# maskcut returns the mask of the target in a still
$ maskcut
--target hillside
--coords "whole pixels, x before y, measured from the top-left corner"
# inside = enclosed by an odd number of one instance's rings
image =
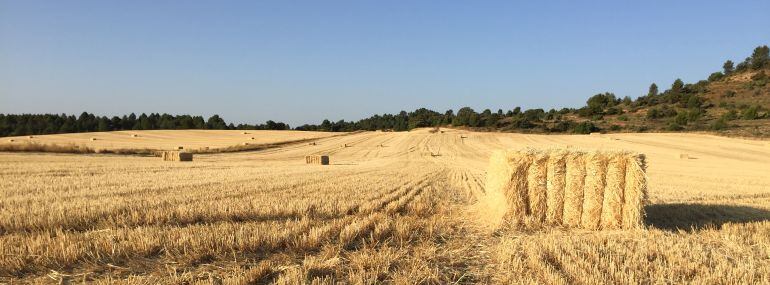
[[[500,131],[530,133],[651,132],[712,132],[728,135],[763,137],[770,136],[770,50],[766,45],[755,48],[752,55],[736,65],[728,59],[720,71],[712,73],[706,79],[689,84],[677,79],[664,92],[653,82],[646,95],[633,99],[629,97],[620,98],[609,92],[594,95],[587,100],[585,107],[544,110],[540,109],[523,110],[519,107],[506,111],[499,109],[495,112],[487,109],[479,113],[468,107],[460,108],[456,113],[452,110],[441,113],[423,108],[407,113],[377,115],[354,122],[339,121],[333,122],[326,120],[321,125],[303,125],[296,129],[337,131],[389,129],[398,131],[421,127],[440,126],[450,126],[482,131]]]
[[[682,94],[688,97],[687,101],[673,102],[665,102],[665,94],[643,97],[630,104],[619,104],[623,114],[606,115],[596,120],[584,119],[582,121],[594,123],[603,132],[655,131],[707,131],[730,135],[758,137],[770,137],[770,114],[770,86],[767,74],[770,74],[770,69],[763,68],[756,70],[749,70],[698,82],[699,83],[684,85]],[[656,97],[662,102],[644,104],[645,100]],[[581,121],[579,116],[572,116],[577,121]]]

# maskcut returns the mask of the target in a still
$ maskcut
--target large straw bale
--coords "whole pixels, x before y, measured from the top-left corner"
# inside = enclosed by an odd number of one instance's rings
[[[622,223],[622,207],[624,202],[625,176],[626,171],[625,166],[627,158],[621,153],[616,154],[612,154],[608,159],[604,192],[604,198],[602,206],[601,219],[600,224],[602,228],[609,229],[616,229],[621,227]]]
[[[550,224],[561,224],[562,222],[565,199],[564,201],[566,178],[566,157],[567,153],[564,151],[557,151],[552,153],[548,159],[547,172],[547,191],[546,189],[547,204],[546,221]]]
[[[483,203],[484,219],[491,225],[499,225],[503,223],[510,225],[560,225],[590,229],[600,229],[638,228],[643,227],[643,207],[646,200],[646,182],[644,156],[626,151],[594,151],[590,152],[570,149],[544,150],[527,149],[519,151],[495,151],[490,158],[485,195],[479,200]]]
[[[563,224],[570,226],[579,226],[582,214],[583,204],[583,191],[586,173],[585,168],[585,154],[581,152],[573,152],[567,155],[566,163],[565,187],[563,217]]]

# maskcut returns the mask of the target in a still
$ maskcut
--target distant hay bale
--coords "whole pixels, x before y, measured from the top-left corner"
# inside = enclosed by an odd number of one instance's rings
[[[164,161],[192,161],[193,159],[193,154],[188,152],[174,151],[161,151],[161,156]]]
[[[252,137],[249,139],[254,140],[255,140],[255,137]]]
[[[33,139],[35,137],[33,136],[28,136],[29,139]]]
[[[94,137],[91,137],[90,139],[91,141],[95,141],[98,139]]]
[[[588,134],[592,136],[598,136],[602,134],[599,132],[592,132],[590,133]]]
[[[689,154],[681,153],[680,155],[679,153],[679,158],[682,159],[687,159],[691,158],[689,156]]]
[[[309,155],[305,157],[306,159],[306,164],[313,164],[328,165],[329,163],[329,156],[325,155]]]
[[[183,150],[185,148],[183,146],[179,146],[175,149],[179,150]]]
[[[130,136],[135,138],[139,136],[136,134],[130,134],[132,135]]]
[[[481,200],[487,204],[483,209],[488,213],[485,218],[492,224],[505,223],[518,226],[524,222],[528,225],[559,225],[589,229],[622,229],[643,227],[643,208],[646,197],[646,181],[644,159],[644,155],[623,151],[596,151],[592,152],[562,149],[544,150],[527,149],[519,151],[511,150],[494,152],[491,157],[487,176],[486,195]]]
[[[9,139],[8,142],[15,142],[15,140],[13,139]]]
[[[247,146],[250,144],[247,142],[243,142],[242,145]]]
[[[241,133],[243,134],[246,135],[244,134],[249,134],[249,133],[244,131],[244,132]]]

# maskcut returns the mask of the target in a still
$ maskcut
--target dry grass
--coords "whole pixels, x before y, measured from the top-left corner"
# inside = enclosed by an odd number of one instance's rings
[[[22,283],[80,282],[134,284],[203,284],[392,283],[396,284],[621,283],[718,283],[722,280],[759,284],[770,278],[770,204],[769,149],[757,142],[692,135],[619,135],[621,142],[588,136],[545,136],[475,133],[444,129],[433,133],[423,129],[406,133],[374,132],[322,138],[315,145],[304,143],[283,145],[255,152],[196,154],[193,163],[166,163],[154,157],[31,153],[0,153],[0,262],[0,282]],[[592,231],[562,227],[485,232],[473,213],[478,200],[484,200],[485,171],[493,149],[529,147],[588,147],[629,149],[647,154],[649,183],[624,184],[637,190],[627,196],[643,197],[644,187],[648,187],[650,204],[646,207],[645,229]],[[532,160],[546,168],[545,199],[545,222],[556,217],[550,207],[563,187],[564,221],[568,221],[568,208],[583,210],[584,206],[568,203],[581,197],[585,170],[578,167],[585,156],[564,154],[564,179],[559,179],[561,157]],[[330,166],[305,165],[304,156],[322,154],[335,156]],[[698,158],[685,161],[676,157],[684,148]],[[185,132],[178,141],[170,137],[169,148],[191,139]],[[152,132],[137,132],[138,138],[122,135],[128,141],[152,136]],[[607,187],[618,187],[612,177],[618,173],[607,173]],[[531,170],[507,168],[508,172],[526,173]],[[202,149],[202,145],[185,145],[186,150]],[[430,150],[441,149],[441,156],[432,157]],[[623,203],[623,209],[643,205]]]

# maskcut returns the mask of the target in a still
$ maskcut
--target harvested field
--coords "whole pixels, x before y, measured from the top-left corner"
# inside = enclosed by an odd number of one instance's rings
[[[251,152],[196,154],[193,162],[169,163],[155,157],[127,156],[108,154],[0,153],[0,268],[0,283],[32,282],[45,283],[83,282],[139,284],[343,283],[504,284],[516,283],[563,284],[621,283],[718,283],[726,279],[736,283],[761,284],[770,278],[770,177],[770,151],[765,142],[689,134],[613,134],[614,141],[601,136],[555,136],[469,132],[450,129],[432,132],[426,129],[409,132],[364,132],[335,137],[319,132],[317,144],[300,143]],[[492,151],[527,147],[571,149],[623,149],[646,154],[649,204],[644,207],[645,218],[620,213],[622,221],[643,219],[643,228],[595,231],[561,226],[489,231],[477,207],[494,194],[484,191]],[[583,188],[596,187],[596,167],[623,169],[622,162],[608,158],[597,164],[588,163],[587,155],[564,154],[532,157],[535,169],[512,167],[504,170],[536,178],[535,186],[546,194],[510,196],[525,204],[544,223],[562,220],[564,224],[583,225],[582,215],[590,215],[599,227],[612,227],[618,212],[593,214],[592,207],[618,207],[618,199],[586,200]],[[187,149],[236,146],[252,136],[260,140],[264,131],[250,131],[247,136],[236,130],[219,140],[215,131],[164,131],[162,139],[153,131],[123,132],[68,135],[36,136],[35,140],[77,145],[97,136],[96,143],[126,144],[138,148],[183,146]],[[307,165],[303,157],[324,154],[334,158],[333,164],[322,167]],[[604,171],[603,189],[621,186],[619,172]],[[301,139],[305,132],[264,132],[278,141]],[[621,208],[642,213],[634,199],[624,199]],[[698,159],[678,159],[685,152]]]
[[[181,148],[188,149],[200,149],[204,147],[217,148],[224,148],[240,144],[247,140],[252,144],[270,144],[297,140],[321,138],[336,135],[335,133],[294,131],[261,131],[247,132],[232,130],[149,130],[145,131],[126,131],[83,133],[59,134],[35,136],[35,142],[39,144],[52,145],[78,145],[91,148],[108,150],[129,149],[148,149],[169,150]],[[26,137],[8,137],[17,141],[22,141]],[[247,137],[243,134],[252,134]]]

